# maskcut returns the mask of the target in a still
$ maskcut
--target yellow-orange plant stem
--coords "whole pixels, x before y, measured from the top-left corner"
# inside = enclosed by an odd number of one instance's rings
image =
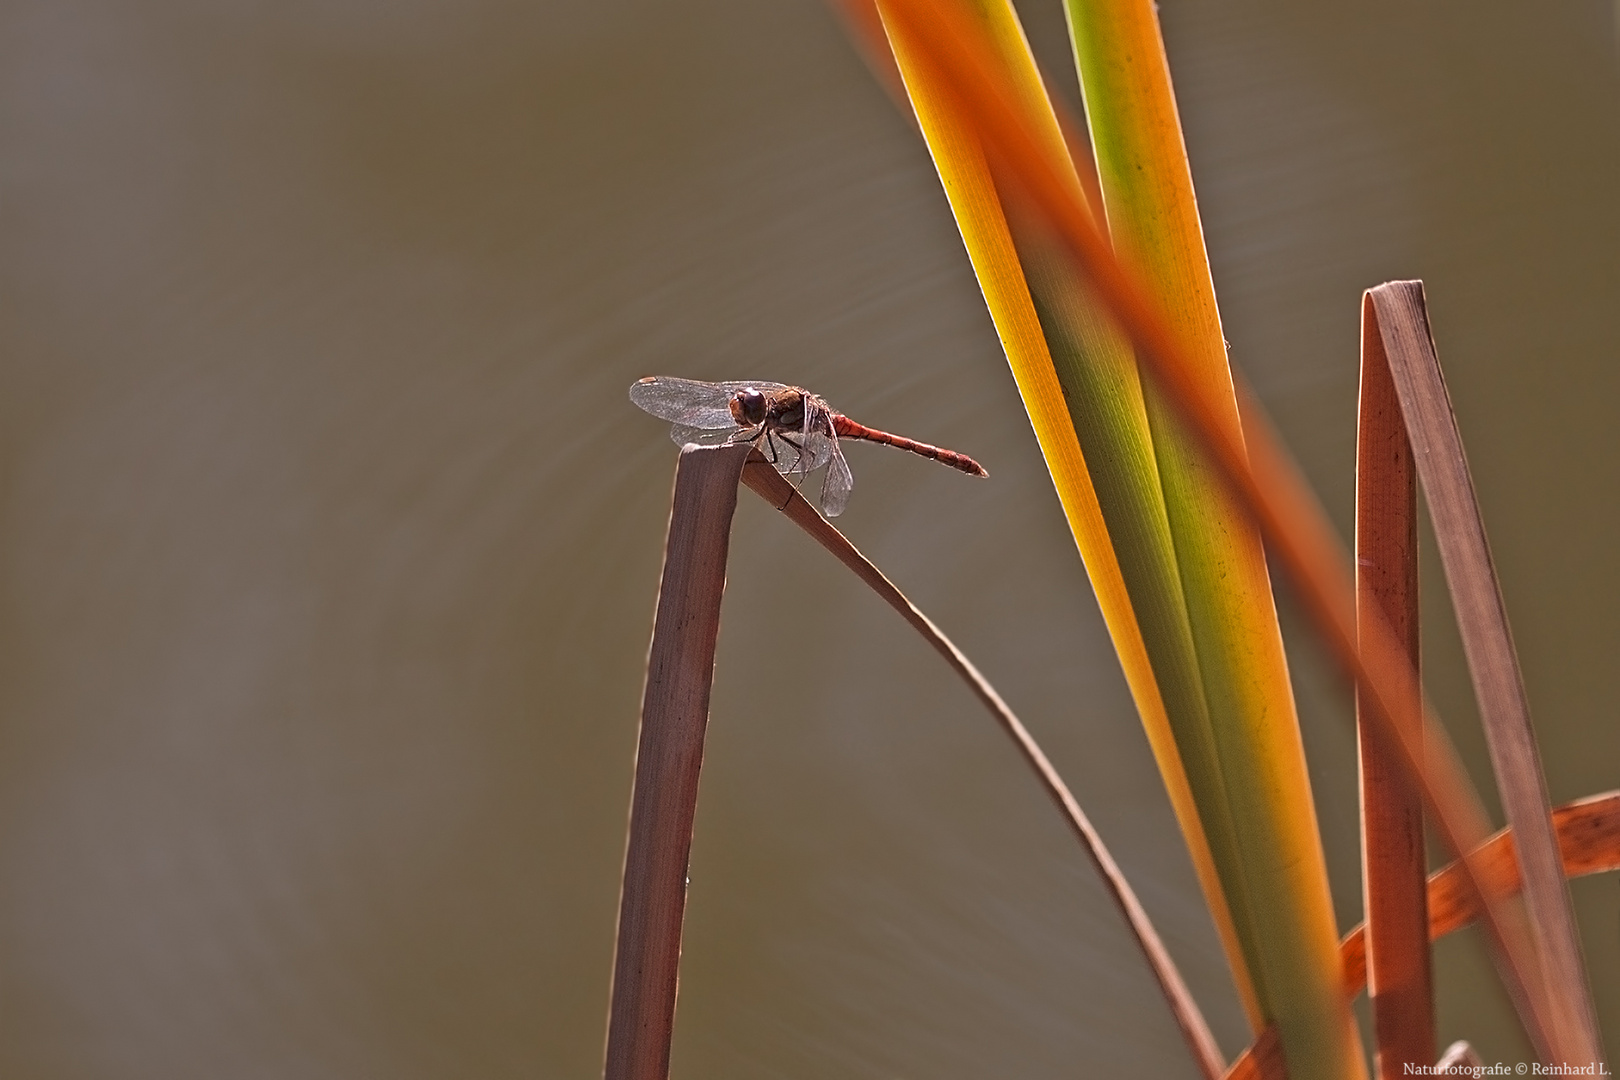
[[[903,21],[941,69],[948,72],[1000,176],[1014,182],[1081,266],[1190,426],[1204,440],[1216,465],[1254,516],[1325,639],[1362,691],[1367,714],[1390,733],[1408,775],[1421,782],[1444,843],[1465,858],[1486,834],[1486,820],[1452,748],[1439,725],[1411,705],[1422,696],[1398,640],[1380,620],[1362,627],[1359,649],[1354,596],[1345,556],[1329,523],[1283,449],[1252,407],[1243,408],[1244,431],[1234,434],[1223,421],[1223,404],[1208,399],[1182,344],[1133,275],[1123,267],[1073,194],[1072,169],[1052,157],[1000,76],[994,52],[955,0],[885,0],[885,16]],[[1572,1048],[1553,1041],[1557,1031],[1530,944],[1521,930],[1506,923],[1487,894],[1487,924],[1499,946],[1499,970],[1543,1059],[1573,1060]]]

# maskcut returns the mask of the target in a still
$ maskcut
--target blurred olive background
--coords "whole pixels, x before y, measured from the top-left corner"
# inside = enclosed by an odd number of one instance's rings
[[[1220,955],[1099,618],[924,149],[823,7],[809,0],[581,3],[5,0],[0,14],[0,1074],[8,1078],[583,1077],[599,1071],[637,713],[676,448],[624,395],[646,373],[804,382],[859,419],[972,453],[993,474],[982,483],[880,447],[850,449],[857,485],[842,527],[965,647],[1045,742],[1124,863],[1233,1054],[1247,1040]],[[1172,2],[1162,12],[1234,360],[1257,387],[1341,526],[1350,518],[1359,290],[1388,278],[1422,276],[1495,547],[1557,800],[1620,785],[1613,656],[1620,641],[1616,535],[1620,125],[1614,10],[1604,4]],[[678,1077],[1191,1076],[1192,1069],[1136,952],[1087,864],[1000,734],[922,643],[798,531],[746,493],[737,517],[694,859],[673,1073]],[[1293,661],[1342,925],[1359,918],[1353,745],[1345,690],[1292,616]],[[1476,941],[1442,946],[1441,1036],[1474,1038],[1489,1062],[1525,1053]],[[1620,1046],[1620,892],[1611,876],[1574,889],[1610,1049]],[[1443,592],[1428,590],[1430,685],[1482,779],[1484,756]],[[1071,88],[1056,0],[1020,4],[1054,81]]]

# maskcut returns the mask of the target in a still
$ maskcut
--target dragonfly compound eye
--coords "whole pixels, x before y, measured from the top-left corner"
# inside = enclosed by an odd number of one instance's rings
[[[766,414],[766,404],[764,394],[751,388],[737,391],[733,396],[729,404],[730,413],[739,425],[756,425],[764,421]]]

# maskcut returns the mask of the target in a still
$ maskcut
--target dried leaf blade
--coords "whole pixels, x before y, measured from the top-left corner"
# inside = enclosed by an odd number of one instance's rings
[[[732,516],[736,506],[738,479],[751,448],[746,445],[684,448],[677,467],[666,550],[647,668],[620,905],[604,1072],[605,1080],[663,1080],[667,1076],[673,1023],[688,862],[708,713]]]
[[[1504,808],[1515,833],[1523,872],[1525,900],[1557,1043],[1568,1062],[1584,1064],[1601,1060],[1601,1041],[1569,895],[1561,869],[1540,756],[1501,591],[1460,434],[1429,327],[1422,282],[1391,282],[1369,291],[1428,504]]]

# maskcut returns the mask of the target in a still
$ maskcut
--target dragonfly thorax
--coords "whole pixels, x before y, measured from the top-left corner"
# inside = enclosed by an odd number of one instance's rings
[[[781,431],[799,430],[804,425],[806,406],[805,394],[792,388],[764,391],[749,386],[733,392],[727,404],[731,417],[739,426],[752,427],[763,425],[772,430]]]

